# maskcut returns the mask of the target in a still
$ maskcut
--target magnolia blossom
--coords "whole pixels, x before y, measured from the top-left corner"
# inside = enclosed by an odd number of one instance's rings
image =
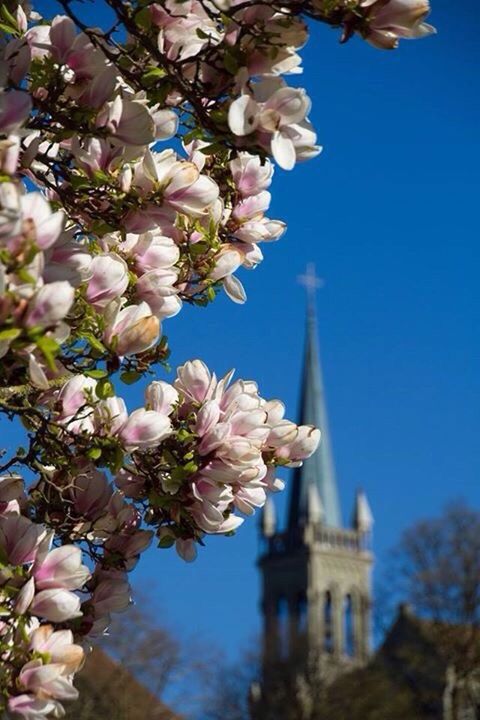
[[[106,344],[120,356],[141,353],[152,347],[156,342],[160,334],[160,324],[158,318],[154,316],[149,306],[145,301],[137,305],[129,305],[123,308],[119,303],[110,305],[107,310],[105,330],[103,337]]]
[[[342,27],[344,41],[356,32],[378,48],[393,48],[400,38],[420,37],[434,31],[426,22],[428,0],[361,0],[331,3],[320,0],[277,5],[229,0],[166,0],[142,5],[125,26],[121,13],[113,33],[85,26],[62,14],[46,20],[25,2],[8,4],[3,16],[0,62],[0,354],[2,361],[2,410],[10,419],[20,416],[29,436],[25,448],[8,452],[0,482],[0,537],[2,616],[0,624],[0,715],[27,720],[64,716],[63,702],[77,698],[73,680],[83,660],[83,648],[107,630],[113,612],[123,612],[132,601],[128,575],[155,537],[160,547],[174,547],[184,560],[192,561],[205,534],[231,534],[266,501],[267,493],[284,488],[276,469],[299,466],[318,446],[320,430],[288,421],[282,402],[262,398],[254,381],[232,380],[232,372],[219,379],[200,359],[180,365],[172,383],[156,378],[146,388],[144,404],[131,410],[122,396],[121,385],[143,379],[169,357],[167,338],[161,336],[161,322],[176,315],[184,304],[209,305],[221,285],[234,302],[243,303],[247,297],[236,271],[253,268],[264,259],[260,243],[279,239],[286,224],[268,216],[274,163],[286,169],[321,152],[309,120],[310,102],[305,90],[288,86],[281,76],[301,72],[300,50],[308,36],[305,14]],[[24,465],[28,484],[15,473]],[[169,139],[176,149],[158,146]]]
[[[230,104],[228,115],[228,120],[231,131],[236,135],[243,137],[256,133],[258,141],[269,150],[280,167],[289,170],[293,168],[297,160],[307,156],[312,157],[321,151],[315,144],[316,136],[307,118],[311,103],[304,90],[289,87],[279,78],[265,78],[254,86],[253,95],[245,92]]]
[[[428,0],[389,0],[385,3],[373,0],[363,0],[361,5],[368,8],[368,24],[369,28],[365,38],[373,45],[381,49],[392,49],[397,47],[399,39],[406,38],[420,38],[435,32],[435,28],[424,22],[430,11],[430,6]]]

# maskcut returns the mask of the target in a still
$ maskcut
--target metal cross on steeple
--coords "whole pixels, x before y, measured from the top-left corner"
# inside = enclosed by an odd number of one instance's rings
[[[306,289],[309,307],[311,308],[314,306],[315,292],[324,285],[324,280],[316,275],[314,263],[311,262],[307,264],[305,273],[297,277],[298,282]]]

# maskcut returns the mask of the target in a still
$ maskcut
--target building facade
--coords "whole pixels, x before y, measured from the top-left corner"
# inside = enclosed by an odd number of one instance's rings
[[[313,302],[310,302],[307,315],[305,350],[299,419],[302,424],[311,424],[320,428],[322,437],[318,451],[299,468],[295,469],[291,485],[286,528],[277,527],[275,507],[271,498],[265,506],[261,522],[262,544],[259,566],[262,577],[263,647],[261,681],[252,687],[252,715],[256,718],[308,718],[316,695],[342,672],[364,666],[368,661],[370,650],[371,580],[372,561],[371,538],[373,519],[366,497],[361,491],[356,494],[351,528],[343,526],[330,440]]]

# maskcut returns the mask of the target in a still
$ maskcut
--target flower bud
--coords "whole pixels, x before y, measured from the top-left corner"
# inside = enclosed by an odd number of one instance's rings
[[[110,347],[114,346],[116,354],[120,356],[138,354],[152,347],[158,339],[160,332],[160,320],[153,315],[147,303],[143,302],[137,305],[130,305],[118,311],[106,326],[104,333],[104,341]]]

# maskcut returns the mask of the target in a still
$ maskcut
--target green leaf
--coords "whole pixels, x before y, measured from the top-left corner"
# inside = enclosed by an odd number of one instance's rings
[[[98,351],[99,353],[103,354],[107,352],[107,350],[103,344],[91,333],[84,333],[83,336],[93,349]]]
[[[17,328],[6,328],[8,329],[1,330],[0,333],[0,341],[12,341],[16,339],[21,333],[21,330]]]
[[[165,549],[169,548],[173,546],[175,542],[175,537],[172,535],[165,535],[159,540],[158,545],[159,548]]]
[[[239,69],[239,65],[237,59],[231,52],[227,51],[224,56],[223,63],[225,68],[230,74],[235,75]]]
[[[0,23],[0,30],[8,34],[14,35],[18,35],[18,31],[16,28],[9,25],[5,23]]]
[[[8,9],[6,5],[2,3],[0,7],[0,16],[10,25],[14,27],[17,32],[18,30],[18,25],[17,21],[15,17]]]
[[[56,371],[55,360],[55,356],[58,352],[60,348],[57,342],[52,338],[48,336],[43,336],[38,338],[36,342],[37,346],[44,356],[47,363],[49,367],[52,371]]]
[[[140,373],[136,371],[125,371],[120,374],[120,377],[121,381],[128,385],[133,384],[138,381],[141,377],[141,373]]]
[[[134,19],[136,25],[140,28],[147,30],[152,26],[152,20],[150,10],[147,6],[135,14]]]
[[[181,429],[177,434],[177,437],[180,442],[185,442],[186,440],[190,440],[193,436],[194,435],[185,429]]]
[[[105,399],[110,397],[114,397],[115,393],[113,385],[109,379],[103,378],[97,384],[95,390],[96,394],[99,399]]]
[[[159,80],[163,78],[167,75],[166,71],[162,68],[155,66],[151,66],[142,76],[143,81],[147,82],[152,81]]]
[[[184,471],[188,474],[191,474],[195,473],[198,469],[198,465],[192,460],[183,466]]]
[[[209,245],[204,241],[200,241],[190,245],[190,254],[194,256],[198,256],[205,253],[209,248]]]
[[[91,378],[96,379],[102,379],[108,376],[108,372],[106,370],[102,369],[94,369],[92,370],[88,370],[84,372],[85,375]]]
[[[97,460],[101,457],[102,453],[102,452],[101,448],[93,447],[88,450],[86,454],[89,458],[93,460]]]
[[[219,142],[215,142],[205,147],[200,149],[200,150],[203,154],[208,155],[214,154],[225,149],[225,145]]]
[[[113,460],[109,464],[110,469],[113,473],[117,473],[121,468],[123,464],[124,460],[124,454],[122,449],[118,445],[114,451]]]

